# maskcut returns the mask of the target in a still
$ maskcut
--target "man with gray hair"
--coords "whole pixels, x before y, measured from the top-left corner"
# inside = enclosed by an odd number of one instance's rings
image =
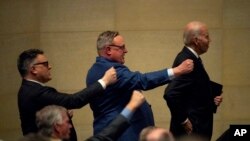
[[[179,76],[172,80],[172,81],[167,87],[165,91],[164,97],[167,102],[169,108],[171,113],[171,119],[170,130],[176,138],[188,134],[197,134],[206,138],[210,140],[212,135],[213,123],[213,117],[214,107],[219,106],[222,101],[222,96],[216,96],[213,92],[213,86],[207,73],[201,61],[200,56],[201,55],[207,52],[211,39],[210,39],[207,26],[203,23],[198,21],[194,21],[187,24],[184,30],[184,43],[185,45],[181,52],[177,56],[172,66],[175,67],[182,63],[184,60],[189,59],[193,60],[194,64],[194,70],[190,73]],[[219,91],[219,95],[220,95],[222,91]]]
[[[54,105],[50,105],[45,107],[36,113],[36,122],[38,129],[39,133],[52,139],[69,139],[70,137],[70,130],[72,127],[71,123],[70,125],[70,120],[67,114],[67,109],[61,106]]]
[[[104,95],[90,101],[90,106],[94,114],[94,134],[97,134],[113,120],[120,112],[128,102],[132,94],[133,90],[149,90],[168,83],[173,78],[180,75],[191,72],[193,68],[193,64],[192,60],[187,60],[178,66],[174,68],[169,69],[165,68],[161,70],[145,73],[141,73],[138,71],[132,72],[128,67],[124,65],[125,61],[125,54],[128,52],[123,36],[118,33],[120,32],[112,31],[105,31],[98,36],[97,43],[97,51],[99,56],[96,57],[96,61],[90,69],[89,69],[86,81],[88,86],[89,86],[99,79],[103,74],[110,66],[114,66],[117,72],[117,83],[109,87],[104,93]],[[119,141],[137,141],[139,138],[139,134],[142,129],[148,126],[154,126],[154,120],[152,110],[150,105],[146,100],[141,107],[135,114],[132,118],[131,122],[132,122],[131,126],[126,131],[119,139]]]

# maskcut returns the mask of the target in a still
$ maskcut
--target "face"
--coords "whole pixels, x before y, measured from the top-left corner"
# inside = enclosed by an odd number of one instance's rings
[[[70,129],[72,128],[72,124],[71,126],[70,121],[68,115],[65,113],[64,112],[62,116],[63,118],[62,123],[56,125],[56,130],[57,128],[58,135],[60,139],[69,139],[70,137]]]
[[[48,62],[47,58],[43,54],[39,54],[34,60],[31,67],[31,72],[35,77],[36,80],[40,82],[45,83],[49,81],[50,79],[51,81],[51,75],[50,73],[51,67]]]
[[[208,48],[209,48],[209,44],[211,40],[210,40],[208,31],[206,27],[202,27],[201,29],[201,33],[200,34],[196,40],[197,52],[199,55],[204,53],[207,52]]]
[[[124,58],[126,53],[128,52],[125,46],[124,40],[122,36],[119,35],[115,37],[113,41],[113,44],[106,47],[107,53],[110,59],[119,63],[124,64],[125,62],[125,58]]]

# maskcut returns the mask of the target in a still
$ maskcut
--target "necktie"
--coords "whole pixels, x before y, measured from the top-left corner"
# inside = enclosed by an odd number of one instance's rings
[[[203,63],[200,57],[198,57],[198,61],[203,65]]]

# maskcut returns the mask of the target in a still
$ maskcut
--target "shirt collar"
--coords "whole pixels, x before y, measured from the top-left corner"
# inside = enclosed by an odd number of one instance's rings
[[[198,59],[199,57],[199,56],[191,47],[186,46]]]
[[[25,79],[28,81],[29,81],[40,84],[40,85],[45,86],[45,84],[35,80],[29,79]]]

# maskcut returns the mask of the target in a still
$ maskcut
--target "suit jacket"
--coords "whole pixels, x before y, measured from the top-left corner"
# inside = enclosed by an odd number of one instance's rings
[[[34,132],[37,132],[37,128],[35,118],[36,112],[48,105],[59,105],[69,109],[81,108],[82,107],[88,103],[90,99],[97,96],[104,91],[104,90],[100,83],[97,82],[87,88],[84,89],[74,94],[70,94],[62,93],[59,92],[55,89],[51,87],[43,86],[37,83],[29,81],[28,81],[24,79],[23,78],[21,86],[18,93],[18,103],[19,113],[21,121],[21,124],[23,135]]]
[[[220,137],[215,140],[217,141],[232,141],[232,137],[230,135],[230,128],[225,131],[224,132],[221,136],[218,136]],[[232,136],[232,133],[231,134]],[[231,138],[231,139],[230,140],[230,138]]]
[[[201,135],[211,139],[212,132],[213,116],[213,108],[214,104],[213,100],[213,96],[211,93],[210,79],[202,63],[188,48],[184,47],[182,51],[178,54],[174,61],[173,66],[174,67],[178,66],[182,62],[187,59],[192,59],[194,63],[194,68],[192,72],[188,74],[183,75],[176,78],[168,85],[165,91],[164,98],[166,100],[171,113],[171,120],[170,129],[173,134],[178,137],[179,136],[185,134],[185,132],[181,124],[182,124],[188,117],[193,125],[193,133]]]
[[[162,70],[143,74],[139,72],[134,72],[130,71],[127,67],[119,63],[106,59],[102,57],[97,57],[96,62],[90,69],[87,75],[87,85],[91,85],[97,80],[104,74],[106,70],[113,66],[116,69],[118,81],[113,85],[107,87],[103,95],[90,101],[90,106],[94,114],[94,133],[95,135],[100,132],[119,114],[129,101],[133,90],[148,90],[167,83],[170,81],[168,76],[167,69]],[[139,136],[140,131],[145,127],[152,125],[154,125],[154,121],[152,111],[150,105],[145,101],[140,107],[134,114],[131,120],[131,125],[126,131],[119,139],[119,141],[137,141]]]
[[[116,141],[129,126],[130,125],[128,121],[123,115],[119,114],[106,128],[96,135],[91,137],[85,140],[88,141]]]

